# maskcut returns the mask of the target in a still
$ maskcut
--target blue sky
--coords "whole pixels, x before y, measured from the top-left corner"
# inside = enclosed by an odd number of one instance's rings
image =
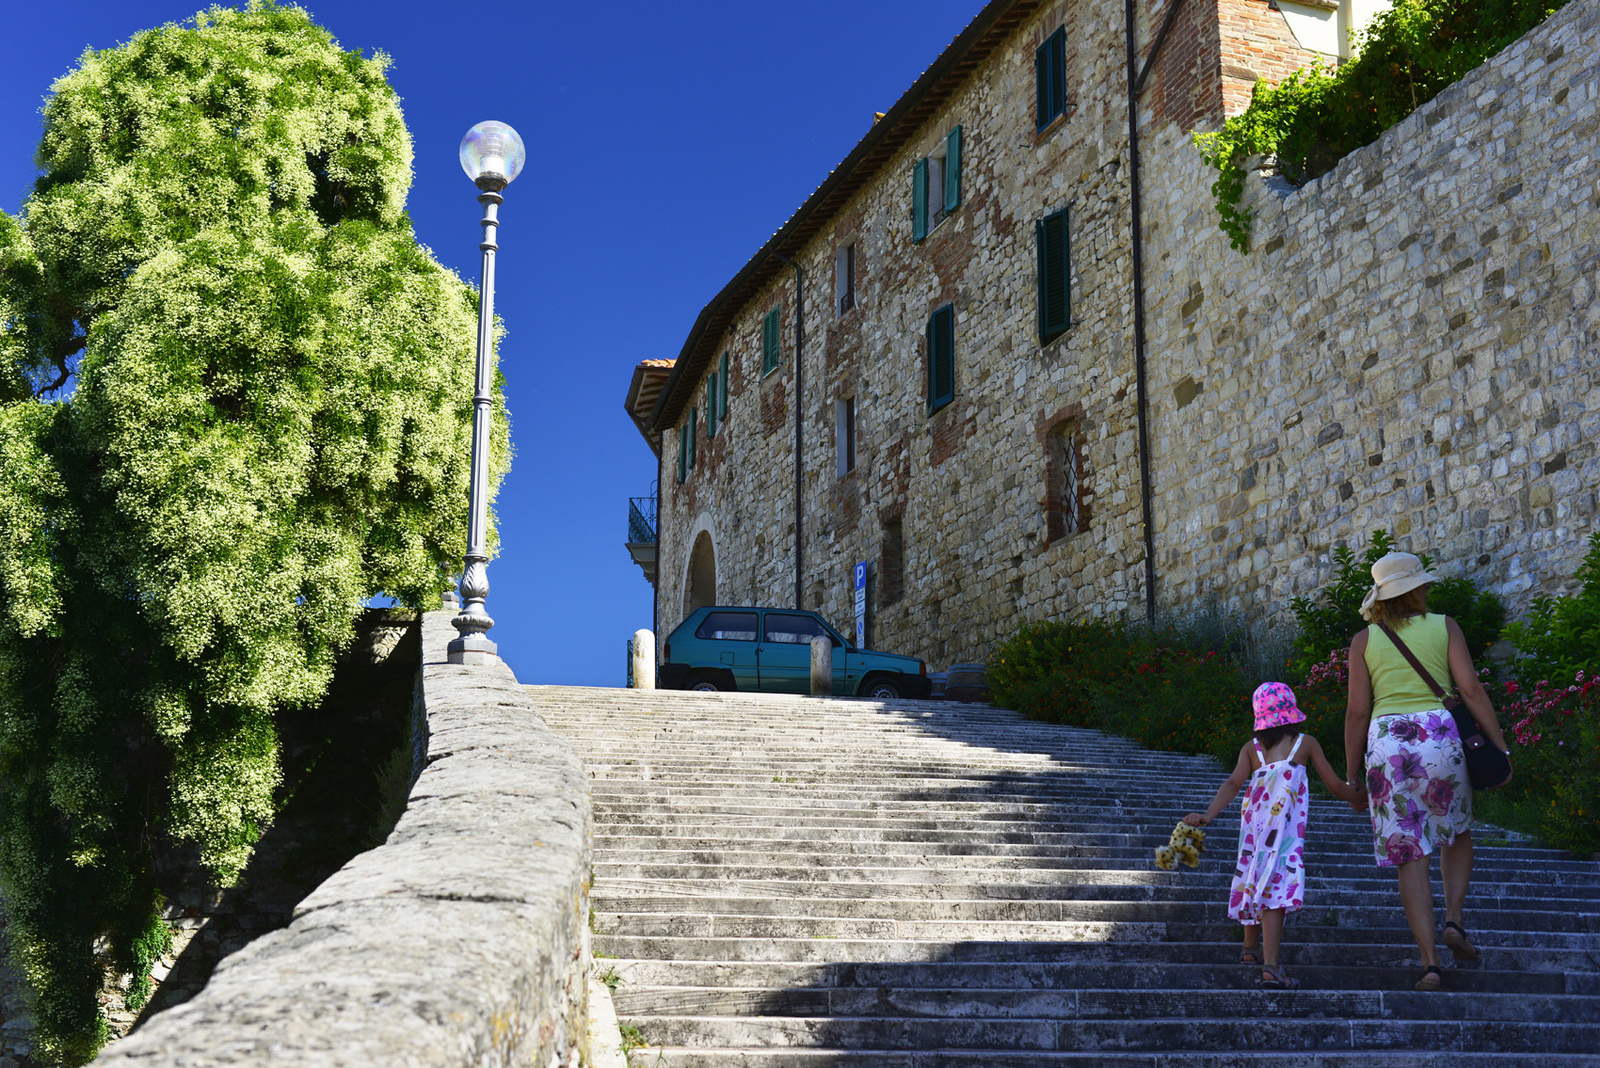
[[[325,0],[302,5],[346,47],[387,52],[415,147],[415,176],[409,206],[420,240],[465,278],[476,279],[479,208],[456,157],[460,136],[476,121],[494,117],[516,127],[528,145],[529,160],[503,206],[496,306],[509,331],[502,352],[517,457],[499,500],[501,556],[490,564],[492,637],[523,682],[620,685],[627,636],[651,623],[651,589],[624,550],[627,498],[650,492],[655,460],[621,407],[631,368],[642,358],[675,357],[699,310],[786,219],[982,6],[982,0],[754,2],[466,5],[396,1]],[[0,208],[15,214],[31,187],[43,96],[86,48],[115,47],[140,29],[190,18],[200,7],[194,0],[78,0],[71,4],[14,4],[6,20],[10,45],[0,78]]]

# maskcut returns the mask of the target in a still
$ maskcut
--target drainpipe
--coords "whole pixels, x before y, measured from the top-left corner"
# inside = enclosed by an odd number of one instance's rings
[[[803,537],[802,533],[803,415],[803,365],[802,361],[804,334],[803,269],[798,263],[774,251],[772,256],[794,268],[796,280],[794,387],[795,426],[794,431],[794,608],[803,610]]]
[[[1137,420],[1143,535],[1145,555],[1145,583],[1147,620],[1152,626],[1156,620],[1154,534],[1147,410],[1148,412],[1141,206],[1140,163],[1137,115],[1139,97],[1183,0],[1173,0],[1142,70],[1137,63],[1134,0],[1125,0],[1131,200],[1130,207],[1131,220]]]

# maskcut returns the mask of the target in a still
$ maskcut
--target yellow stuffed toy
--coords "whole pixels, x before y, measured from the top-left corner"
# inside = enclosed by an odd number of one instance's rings
[[[1162,870],[1173,870],[1177,861],[1181,860],[1184,865],[1194,869],[1198,867],[1200,855],[1204,850],[1205,834],[1202,830],[1183,821],[1179,821],[1169,839],[1169,843],[1155,849],[1155,863]]]

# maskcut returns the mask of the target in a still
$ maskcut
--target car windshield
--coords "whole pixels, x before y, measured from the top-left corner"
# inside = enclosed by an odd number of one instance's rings
[[[765,642],[772,643],[808,644],[816,637],[827,637],[835,646],[840,643],[815,617],[799,614],[768,612],[765,618]]]
[[[709,613],[694,634],[700,639],[755,641],[757,628],[756,616],[755,612],[737,612],[720,611]]]

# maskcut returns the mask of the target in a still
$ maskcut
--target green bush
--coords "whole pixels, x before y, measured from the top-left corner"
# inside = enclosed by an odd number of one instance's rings
[[[1514,623],[1506,628],[1506,635],[1518,650],[1517,673],[1525,682],[1543,679],[1569,679],[1581,671],[1592,677],[1600,673],[1600,531],[1589,537],[1589,550],[1575,575],[1584,585],[1574,596],[1535,599],[1526,620]]]
[[[995,703],[1047,722],[1085,726],[1089,725],[1089,695],[1084,683],[1117,671],[1127,642],[1125,628],[1119,622],[1098,621],[1049,621],[1024,625],[997,645],[987,665],[987,677]]]
[[[1239,207],[1245,179],[1244,162],[1251,156],[1274,155],[1278,171],[1297,185],[1327,173],[1347,154],[1367,144],[1558,10],[1566,0],[1397,0],[1391,9],[1378,14],[1359,37],[1357,54],[1351,60],[1336,67],[1317,66],[1292,74],[1276,87],[1258,80],[1248,109],[1227,120],[1221,132],[1196,134],[1195,141],[1219,176],[1213,187],[1222,229],[1241,253],[1249,248],[1252,213]]]
[[[1580,670],[1565,683],[1541,680],[1526,687],[1516,682],[1507,682],[1501,712],[1510,722],[1509,738],[1516,777],[1502,795],[1494,795],[1506,818],[1555,846],[1589,852],[1600,850],[1600,768],[1595,757],[1600,753],[1600,687],[1594,677]]]
[[[1368,547],[1361,558],[1344,545],[1334,550],[1335,569],[1332,580],[1314,596],[1291,598],[1290,605],[1299,625],[1293,667],[1300,678],[1314,666],[1325,661],[1335,650],[1347,648],[1353,635],[1369,625],[1360,615],[1360,605],[1372,585],[1370,566],[1397,546],[1388,531],[1374,530]],[[1430,611],[1450,616],[1461,626],[1470,652],[1479,659],[1501,635],[1505,617],[1504,606],[1495,594],[1480,589],[1472,580],[1462,577],[1442,579],[1434,583],[1428,598]],[[1419,555],[1425,567],[1432,568],[1431,557]]]
[[[1211,755],[1230,765],[1252,732],[1251,693],[1263,681],[1286,681],[1282,671],[1265,678],[1259,664],[1274,658],[1261,655],[1240,626],[1219,626],[1216,618],[1200,617],[1148,630],[1105,621],[1054,621],[1025,625],[998,645],[988,667],[994,701],[1036,719],[1094,728],[1123,736],[1151,748]],[[1302,704],[1308,715],[1308,730],[1324,741],[1336,765],[1343,720],[1343,689],[1336,697],[1316,694]]]

